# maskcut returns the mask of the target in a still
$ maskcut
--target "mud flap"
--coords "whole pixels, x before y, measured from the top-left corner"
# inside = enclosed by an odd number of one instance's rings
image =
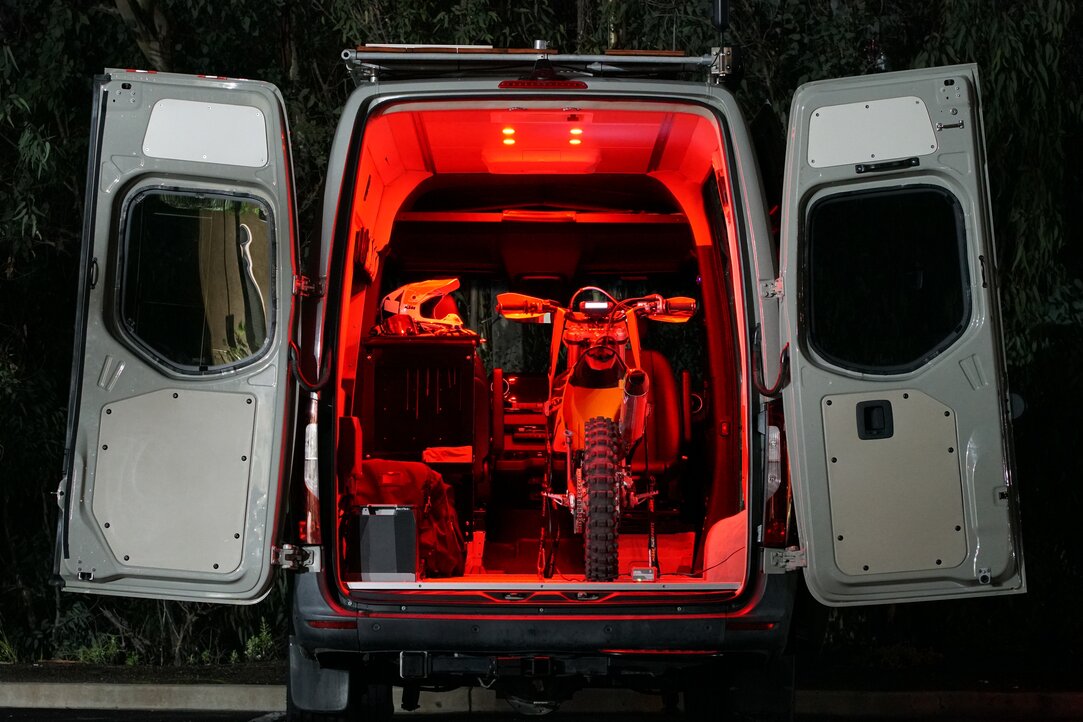
[[[350,679],[350,670],[322,668],[316,660],[306,656],[302,648],[291,635],[289,643],[289,664],[288,707],[291,711],[300,710],[315,712],[341,712],[346,710],[349,701]]]

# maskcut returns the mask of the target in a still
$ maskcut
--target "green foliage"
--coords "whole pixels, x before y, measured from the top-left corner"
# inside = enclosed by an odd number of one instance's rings
[[[269,661],[277,658],[279,645],[266,619],[261,619],[258,631],[247,639],[245,643],[245,659],[250,662],[259,661]]]
[[[116,635],[104,634],[95,637],[89,646],[79,647],[75,652],[75,660],[86,664],[103,665],[111,665],[116,663],[121,656],[120,644]]]
[[[6,635],[0,632],[0,664],[12,664],[18,661],[18,655],[15,648],[8,639]]]
[[[340,0],[324,0],[314,3],[319,13],[340,36],[345,47],[368,43],[458,44],[492,45],[498,47],[532,47],[534,39],[546,39],[556,48],[566,47],[566,31],[559,23],[551,0],[535,0],[529,3],[511,1],[461,0],[451,3],[438,0],[373,0],[363,3]]]

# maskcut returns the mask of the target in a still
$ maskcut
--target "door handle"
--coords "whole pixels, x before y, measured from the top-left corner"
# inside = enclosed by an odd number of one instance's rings
[[[858,435],[861,440],[887,439],[893,436],[893,418],[891,402],[887,400],[875,400],[858,403],[856,409],[856,418]]]

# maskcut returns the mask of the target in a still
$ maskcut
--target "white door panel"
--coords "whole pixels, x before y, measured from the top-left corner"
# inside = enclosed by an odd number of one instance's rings
[[[270,588],[270,550],[277,523],[288,404],[287,352],[290,335],[294,246],[286,120],[280,93],[272,86],[257,82],[114,70],[97,79],[76,352],[69,423],[68,467],[60,498],[63,513],[55,564],[66,589],[92,593],[208,601],[253,602]]]
[[[810,83],[798,90],[792,107],[782,225],[783,341],[790,343],[792,382],[785,392],[788,446],[800,536],[807,549],[806,579],[813,594],[825,604],[842,605],[1020,592],[1025,586],[1011,471],[1010,433],[1002,351],[976,67],[957,66]]]

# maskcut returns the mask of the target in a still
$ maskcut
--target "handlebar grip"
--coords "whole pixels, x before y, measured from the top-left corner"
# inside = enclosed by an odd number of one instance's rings
[[[695,299],[684,297],[666,299],[665,307],[667,312],[695,312],[697,305]]]

